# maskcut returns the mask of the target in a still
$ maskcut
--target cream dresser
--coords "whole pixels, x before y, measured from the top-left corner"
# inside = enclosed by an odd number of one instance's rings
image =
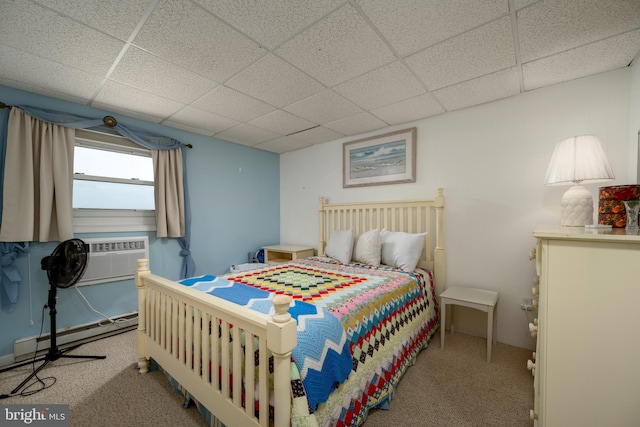
[[[623,229],[593,231],[578,227],[539,227],[532,235],[539,241],[535,253],[539,289],[534,288],[534,295],[538,294],[538,317],[530,326],[532,335],[537,336],[537,349],[528,365],[534,374],[534,409],[530,412],[536,427],[565,427],[640,426],[640,235],[628,233]]]

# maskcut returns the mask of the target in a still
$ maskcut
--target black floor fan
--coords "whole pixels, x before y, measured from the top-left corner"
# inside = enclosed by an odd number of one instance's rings
[[[56,296],[58,288],[69,288],[79,281],[85,272],[88,260],[88,245],[79,239],[70,239],[59,244],[50,256],[44,257],[41,261],[41,268],[47,272],[49,282],[48,301],[45,308],[49,307],[50,325],[50,347],[48,352],[45,356],[16,365],[10,367],[12,369],[32,363],[43,361],[24,381],[10,393],[15,394],[19,391],[50,362],[62,358],[103,359],[107,356],[66,355],[65,353],[79,347],[76,346],[62,350],[58,348],[56,340]]]

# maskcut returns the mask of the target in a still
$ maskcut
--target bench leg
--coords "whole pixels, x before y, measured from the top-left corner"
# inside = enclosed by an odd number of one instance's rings
[[[446,303],[443,301],[441,301],[441,317],[440,321],[441,345],[441,349],[444,350],[445,344],[446,319]]]
[[[487,362],[491,364],[491,356],[492,344],[494,341],[493,333],[494,319],[494,308],[490,306],[487,312],[488,316],[487,327]]]

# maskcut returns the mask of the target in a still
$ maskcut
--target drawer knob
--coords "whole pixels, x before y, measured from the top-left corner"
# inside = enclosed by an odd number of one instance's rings
[[[532,287],[532,295],[535,297],[539,296],[539,288],[537,286],[533,286],[535,287]]]
[[[530,411],[530,419],[535,421],[536,420],[538,419],[538,416],[536,412],[532,409]]]
[[[532,337],[536,337],[537,335],[538,326],[533,323],[529,323],[529,329]]]
[[[537,285],[535,286],[539,285],[540,280],[538,276],[537,276],[535,277],[534,277],[533,281],[534,285]]]
[[[530,370],[534,369],[536,365],[532,360],[527,360],[527,369]]]
[[[538,298],[534,298],[533,297],[532,302],[533,307],[537,309],[539,304]]]
[[[529,255],[529,259],[532,260],[536,259],[537,254],[537,250],[536,248],[532,248]]]

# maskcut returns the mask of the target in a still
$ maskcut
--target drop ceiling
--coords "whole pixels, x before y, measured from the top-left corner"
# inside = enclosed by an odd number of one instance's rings
[[[0,84],[9,86],[273,152],[282,153],[515,95],[550,85],[628,66],[640,52],[640,0],[178,0],[0,0]]]

